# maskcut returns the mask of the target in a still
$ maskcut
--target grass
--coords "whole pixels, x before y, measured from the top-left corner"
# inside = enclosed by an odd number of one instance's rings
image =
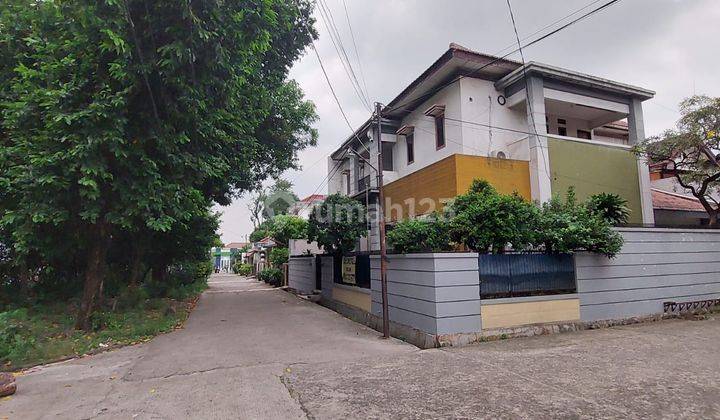
[[[121,309],[106,307],[93,314],[93,332],[78,331],[73,328],[74,324],[75,305],[66,303],[36,304],[0,312],[0,371],[12,371],[120,346],[134,344],[147,341],[157,335],[180,327],[189,315],[196,297],[207,287],[206,281],[186,286],[181,292],[172,294],[174,299],[166,298],[145,299],[129,307],[125,305],[118,305]]]

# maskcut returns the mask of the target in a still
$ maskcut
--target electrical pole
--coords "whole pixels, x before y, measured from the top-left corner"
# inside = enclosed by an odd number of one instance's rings
[[[385,222],[383,180],[383,163],[382,138],[382,115],[381,117],[382,105],[379,103],[375,103],[375,113],[377,120],[377,136],[378,158],[377,180],[379,193],[377,211],[379,215],[378,220],[379,224],[381,272],[381,288],[383,319],[383,338],[389,338],[389,315],[387,285],[387,258],[386,251]]]

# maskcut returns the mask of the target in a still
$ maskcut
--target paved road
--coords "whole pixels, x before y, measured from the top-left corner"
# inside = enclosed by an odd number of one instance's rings
[[[705,418],[720,417],[720,319],[701,321],[676,321],[481,344],[458,349],[420,350],[395,340],[380,340],[377,333],[343,318],[326,309],[250,280],[232,276],[216,276],[183,330],[157,338],[149,343],[37,369],[19,378],[19,394],[0,403],[0,418],[212,418],[419,418],[496,417],[521,418],[574,417],[669,417]]]

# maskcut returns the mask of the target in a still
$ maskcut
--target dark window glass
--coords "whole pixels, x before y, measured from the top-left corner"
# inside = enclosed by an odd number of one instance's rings
[[[567,128],[565,127],[558,127],[558,134],[562,136],[567,136]]]
[[[414,162],[414,134],[410,134],[406,136],[407,158],[407,163],[409,164]]]
[[[559,119],[557,120],[558,124],[566,125],[566,120],[564,119]]]
[[[578,138],[590,140],[592,136],[590,131],[582,130],[577,130],[577,136]]]
[[[382,142],[383,168],[384,171],[394,171],[393,164],[393,143],[386,142]]]
[[[445,146],[445,132],[444,115],[440,115],[435,117],[436,139],[436,148],[439,149]]]

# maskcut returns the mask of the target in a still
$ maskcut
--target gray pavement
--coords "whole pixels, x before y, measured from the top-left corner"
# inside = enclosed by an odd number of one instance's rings
[[[499,418],[600,417],[720,418],[720,318],[703,321],[670,321],[577,333],[484,343],[459,349],[421,350],[396,340],[384,340],[374,331],[343,318],[329,310],[252,280],[233,276],[214,276],[209,287],[183,330],[158,337],[149,343],[35,369],[18,378],[19,393],[0,403],[0,419],[77,418],[279,418]]]

